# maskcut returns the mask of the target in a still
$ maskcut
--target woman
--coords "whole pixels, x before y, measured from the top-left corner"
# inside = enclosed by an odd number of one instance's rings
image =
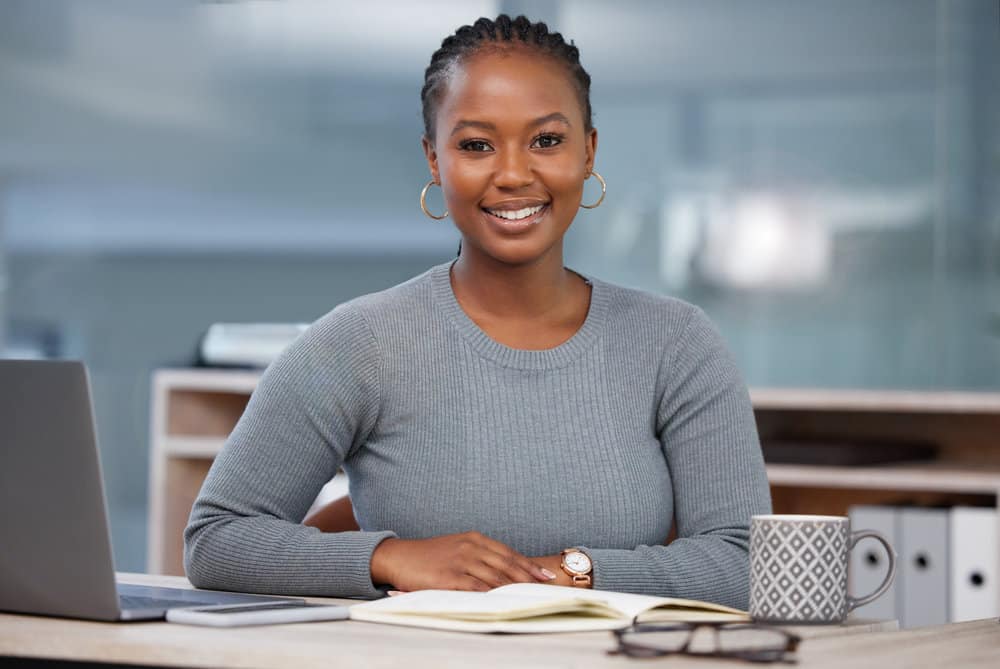
[[[319,320],[269,368],[201,490],[185,534],[187,574],[195,586],[275,593],[376,597],[386,589],[486,589],[510,582],[544,582],[692,598],[746,607],[749,516],[770,511],[769,494],[747,390],[719,334],[701,311],[681,301],[614,286],[564,268],[562,239],[581,206],[584,182],[593,172],[598,137],[590,119],[589,84],[576,48],[541,24],[502,16],[463,27],[443,41],[426,72],[422,96],[427,166],[462,237],[459,258],[391,289],[349,301]],[[326,533],[300,523],[317,492],[341,465],[348,472],[359,531]],[[677,540],[663,545],[675,518]]]

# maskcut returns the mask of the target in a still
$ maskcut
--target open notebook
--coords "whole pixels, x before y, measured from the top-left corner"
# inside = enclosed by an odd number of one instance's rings
[[[712,603],[683,599],[667,598],[539,584],[511,584],[483,592],[428,590],[418,591],[354,605],[350,609],[350,618],[354,620],[469,632],[533,633],[609,630],[627,626],[637,617],[644,622],[716,621],[743,622],[751,620],[746,612]]]

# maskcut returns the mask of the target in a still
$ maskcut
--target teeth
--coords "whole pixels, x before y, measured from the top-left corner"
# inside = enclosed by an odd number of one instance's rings
[[[545,205],[540,205],[538,206],[525,208],[518,210],[494,210],[488,209],[487,211],[493,215],[508,220],[520,220],[532,216],[541,210]]]

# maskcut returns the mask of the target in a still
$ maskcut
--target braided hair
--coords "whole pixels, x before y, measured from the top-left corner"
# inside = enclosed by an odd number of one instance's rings
[[[590,76],[580,63],[578,49],[571,40],[568,44],[559,32],[551,32],[544,22],[533,23],[523,15],[512,19],[506,14],[501,14],[494,20],[480,18],[472,25],[462,26],[452,35],[444,39],[440,47],[433,55],[425,73],[425,80],[421,95],[423,118],[426,137],[434,141],[435,115],[453,68],[467,58],[488,48],[500,50],[517,48],[530,49],[549,57],[564,65],[570,73],[583,113],[585,132],[592,130],[592,111],[590,101]]]

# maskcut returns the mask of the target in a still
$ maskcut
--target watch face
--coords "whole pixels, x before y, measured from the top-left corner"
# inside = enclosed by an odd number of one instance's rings
[[[591,560],[587,555],[581,552],[572,552],[565,555],[564,562],[569,569],[580,574],[585,574],[591,571]]]

